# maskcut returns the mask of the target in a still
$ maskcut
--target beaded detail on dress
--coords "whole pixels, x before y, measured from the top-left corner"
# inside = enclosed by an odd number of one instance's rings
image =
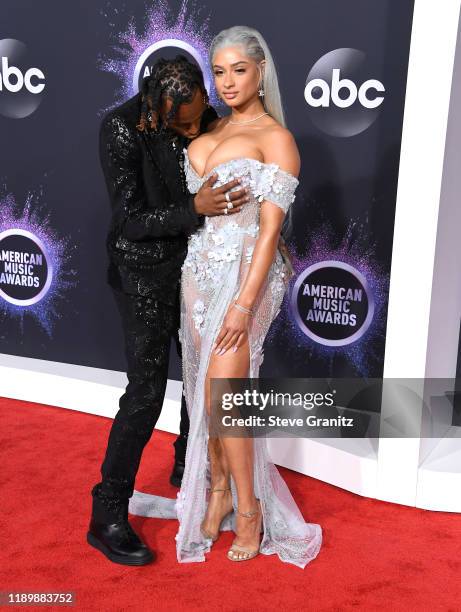
[[[238,177],[242,179],[242,185],[249,186],[254,199],[260,202],[264,200],[270,200],[287,212],[290,205],[295,199],[295,190],[299,183],[298,179],[289,173],[283,170],[275,163],[265,163],[255,159],[246,157],[238,158],[221,163],[216,166],[201,178],[190,163],[187,149],[184,149],[184,168],[189,191],[195,194],[201,186],[213,173],[217,173],[219,178],[214,186],[218,186]],[[240,186],[233,189],[238,190]]]
[[[242,209],[238,215],[209,217],[205,219],[203,230],[196,232],[189,237],[187,256],[182,267],[183,274],[187,271],[193,274],[200,290],[205,291],[219,286],[231,263],[238,260],[242,265],[242,274],[246,272],[251,261],[255,245],[259,232],[259,208],[262,201],[269,200],[278,206],[286,213],[295,198],[295,189],[299,183],[296,177],[280,169],[277,164],[267,164],[251,158],[238,158],[220,164],[202,177],[197,174],[190,162],[186,148],[184,151],[184,169],[190,193],[197,192],[205,180],[215,172],[219,175],[214,186],[219,186],[238,176],[241,180],[241,185],[250,188],[250,200]],[[288,272],[284,266],[278,251],[269,275],[271,291],[278,293],[284,289],[289,279]],[[205,307],[201,299],[197,298],[193,306],[193,317],[196,328],[201,334],[204,330],[203,321]],[[238,185],[234,190],[242,188]]]

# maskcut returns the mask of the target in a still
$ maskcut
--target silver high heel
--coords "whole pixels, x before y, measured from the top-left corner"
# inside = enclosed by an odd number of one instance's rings
[[[205,529],[204,530],[203,524],[204,526],[205,519],[204,519],[201,524],[200,529],[203,536],[208,539],[212,540],[212,542],[214,542],[218,539],[220,530],[219,529],[217,533],[212,533]],[[231,490],[230,487],[229,488],[219,489],[221,488],[211,489],[209,493],[213,493],[219,491],[224,491]],[[224,520],[228,515],[232,513],[233,509],[233,507],[230,511],[225,514],[221,520],[220,526]]]
[[[256,550],[247,548],[234,543],[228,551],[227,556],[229,560],[234,561],[242,561],[249,560],[253,558],[258,555],[260,550],[259,547]],[[258,499],[258,508],[254,510],[247,512],[241,512],[237,509],[236,511],[239,515],[248,518],[252,518],[255,514],[260,514],[259,531],[260,533],[261,531],[262,513],[261,509],[261,505]],[[244,553],[244,556],[240,556],[239,553]]]

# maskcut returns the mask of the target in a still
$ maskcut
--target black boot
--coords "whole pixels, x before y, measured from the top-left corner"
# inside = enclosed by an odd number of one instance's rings
[[[179,435],[173,444],[175,448],[175,460],[172,472],[170,476],[170,483],[174,486],[179,488],[181,485],[183,475],[185,467],[185,460],[187,441],[187,434],[185,435]]]
[[[96,485],[93,490],[93,503],[92,514],[87,537],[87,543],[100,551],[112,562],[125,565],[138,566],[145,565],[154,560],[154,554],[142,540],[137,535],[128,521],[128,501],[110,500],[109,504],[104,502],[98,495],[102,495],[99,490],[100,486]]]

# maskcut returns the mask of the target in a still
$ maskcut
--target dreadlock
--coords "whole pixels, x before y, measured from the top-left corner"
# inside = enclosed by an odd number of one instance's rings
[[[201,89],[205,96],[206,102],[208,102],[208,95],[204,84],[203,75],[198,66],[190,62],[183,54],[179,54],[173,59],[168,60],[162,58],[157,61],[153,67],[150,76],[143,79],[141,89],[142,99],[140,120],[136,127],[140,131],[145,131],[147,124],[152,129],[157,130],[160,113],[160,108],[163,98],[167,97],[172,99],[173,103],[160,130],[161,132],[168,124],[169,120],[174,117],[180,104],[191,102],[197,86]]]

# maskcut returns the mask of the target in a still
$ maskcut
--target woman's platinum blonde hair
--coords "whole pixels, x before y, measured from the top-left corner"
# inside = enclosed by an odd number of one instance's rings
[[[286,127],[284,114],[278,82],[277,74],[273,58],[265,41],[260,32],[255,29],[245,26],[234,26],[218,33],[213,40],[210,47],[209,56],[210,64],[213,65],[214,57],[217,51],[227,47],[239,45],[243,47],[245,55],[252,59],[258,63],[265,59],[265,64],[262,68],[263,79],[262,84],[264,92],[264,96],[262,99],[265,110],[278,122],[283,126]]]

